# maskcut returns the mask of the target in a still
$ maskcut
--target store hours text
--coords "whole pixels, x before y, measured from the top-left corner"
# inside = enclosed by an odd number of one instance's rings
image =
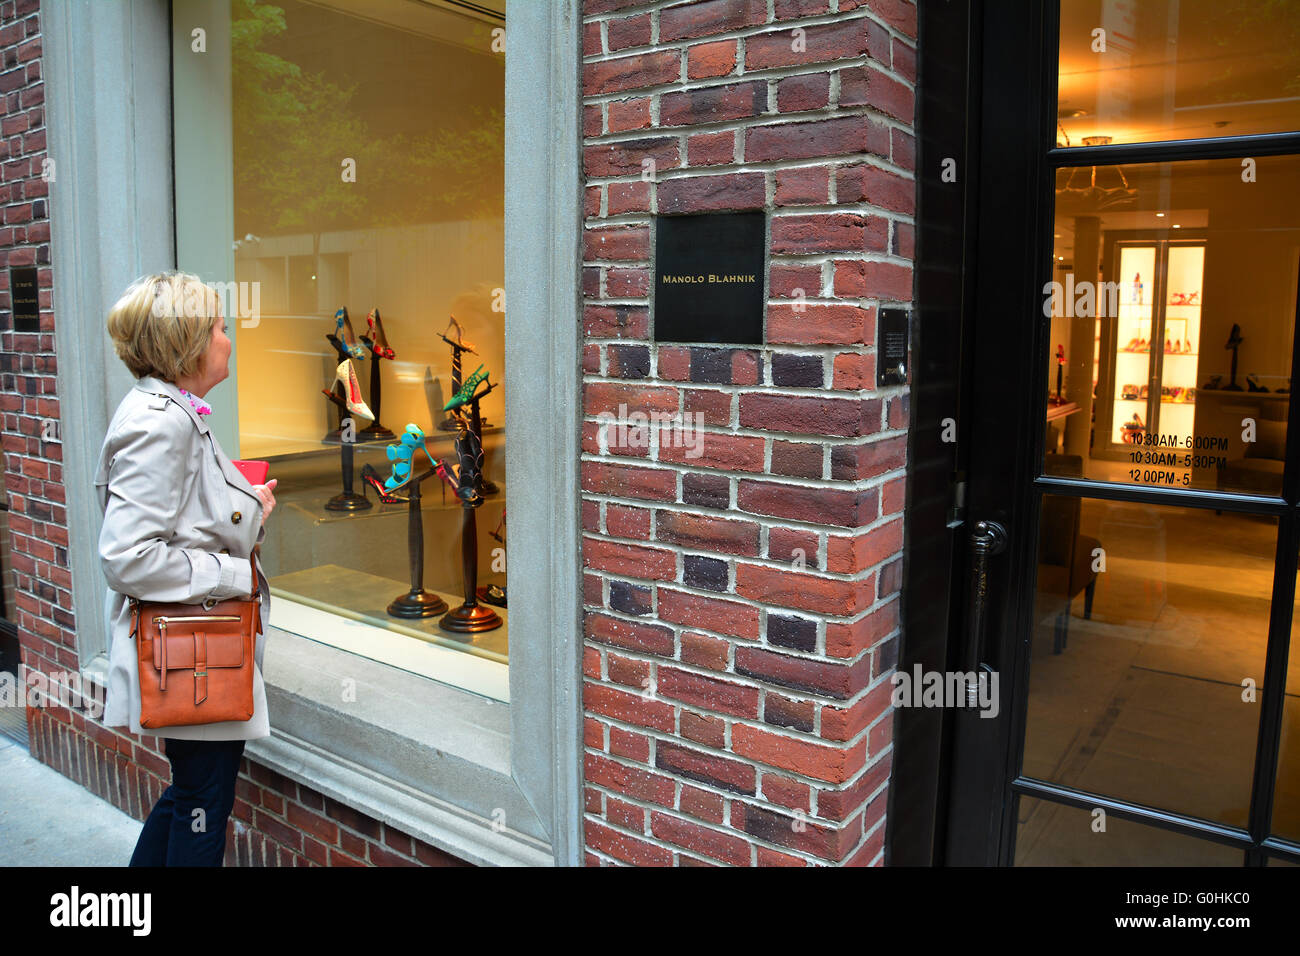
[[[1153,483],[1191,485],[1191,473],[1159,470],[1163,468],[1224,468],[1227,463],[1227,457],[1213,452],[1226,452],[1228,448],[1227,436],[1183,436],[1159,435],[1141,435],[1134,442],[1130,457],[1134,465],[1156,466],[1152,468],[1133,467],[1128,473],[1132,480]]]

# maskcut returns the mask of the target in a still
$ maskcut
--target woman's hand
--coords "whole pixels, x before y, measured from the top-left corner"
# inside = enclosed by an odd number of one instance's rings
[[[262,519],[264,523],[274,507],[276,503],[273,490],[278,483],[278,479],[273,478],[264,484],[253,485],[253,489],[262,502]]]

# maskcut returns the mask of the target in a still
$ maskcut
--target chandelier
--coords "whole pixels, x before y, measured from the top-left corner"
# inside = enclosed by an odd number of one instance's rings
[[[1056,191],[1058,207],[1063,206],[1079,209],[1102,211],[1131,204],[1137,196],[1137,188],[1132,188],[1119,165],[1058,168]],[[1083,138],[1083,145],[1088,146],[1108,145],[1113,139],[1109,136],[1092,136]],[[1066,146],[1070,145],[1066,136]]]

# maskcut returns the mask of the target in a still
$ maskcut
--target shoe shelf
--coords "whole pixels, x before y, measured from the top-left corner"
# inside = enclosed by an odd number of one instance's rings
[[[1132,439],[1154,430],[1161,433],[1190,434],[1194,431],[1197,398],[1194,391],[1192,399],[1161,397],[1173,391],[1183,395],[1198,386],[1200,324],[1204,245],[1140,240],[1115,242],[1108,273],[1121,281],[1121,299],[1116,312],[1109,372],[1112,380],[1110,439],[1111,447],[1132,445]],[[1135,393],[1141,388],[1142,397],[1124,397]]]

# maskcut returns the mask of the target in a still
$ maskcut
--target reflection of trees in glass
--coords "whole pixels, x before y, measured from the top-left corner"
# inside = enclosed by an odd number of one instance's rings
[[[356,86],[343,87],[268,49],[288,29],[283,8],[256,0],[232,0],[232,76],[236,236],[313,233],[317,249],[322,231],[402,225],[451,219],[501,217],[503,206],[503,117],[501,109],[476,110],[457,130],[373,136],[364,117],[353,104]],[[357,182],[342,181],[343,159],[356,160]]]
[[[1218,95],[1221,102],[1255,98],[1262,92],[1249,82],[1263,72],[1272,73],[1270,80],[1275,79],[1283,84],[1276,91],[1291,94],[1300,93],[1300,6],[1296,0],[1215,0],[1194,12],[1204,36],[1214,37],[1217,45],[1228,57],[1216,72],[1211,84],[1220,88]],[[1271,48],[1268,52],[1259,53],[1261,43]],[[1262,55],[1266,64],[1261,71],[1259,59]]]

